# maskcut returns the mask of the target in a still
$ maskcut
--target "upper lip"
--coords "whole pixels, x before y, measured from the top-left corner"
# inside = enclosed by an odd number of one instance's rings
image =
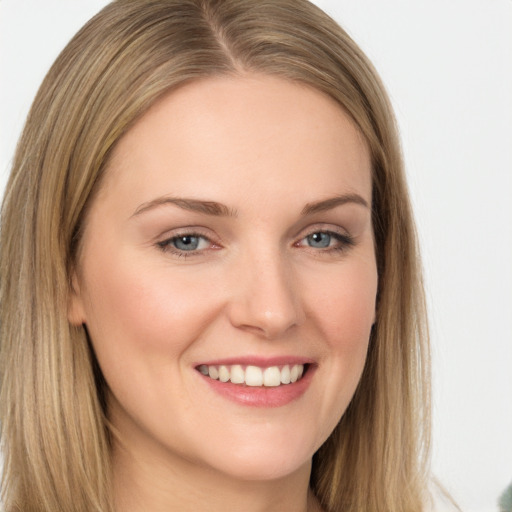
[[[244,356],[224,358],[202,361],[198,362],[195,366],[205,365],[210,366],[217,366],[222,365],[229,366],[233,365],[254,366],[265,368],[275,366],[302,364],[310,364],[316,362],[311,358],[293,355],[287,355],[268,357],[245,355]]]

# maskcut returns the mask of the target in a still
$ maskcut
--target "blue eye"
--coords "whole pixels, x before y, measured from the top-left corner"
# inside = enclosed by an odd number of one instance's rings
[[[190,233],[171,237],[156,244],[164,251],[174,253],[177,255],[182,256],[190,255],[208,248],[212,245],[209,239],[199,234]]]
[[[306,239],[309,246],[315,248],[326,248],[331,245],[332,237],[331,233],[323,232],[318,232],[307,236]]]
[[[192,235],[187,235],[183,236],[175,237],[170,241],[176,249],[184,251],[192,251],[197,250],[200,244],[201,237]]]
[[[324,253],[343,251],[354,245],[354,239],[349,235],[331,231],[317,231],[311,233],[300,240],[296,245],[313,249],[317,249],[320,252]]]

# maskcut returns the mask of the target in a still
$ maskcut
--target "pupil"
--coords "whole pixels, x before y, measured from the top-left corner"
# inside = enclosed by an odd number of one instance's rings
[[[174,241],[175,248],[182,250],[193,250],[197,248],[199,243],[199,237],[188,235],[179,237]]]
[[[314,233],[308,237],[309,244],[314,247],[321,248],[325,248],[329,246],[330,244],[331,238],[329,234],[325,233]]]

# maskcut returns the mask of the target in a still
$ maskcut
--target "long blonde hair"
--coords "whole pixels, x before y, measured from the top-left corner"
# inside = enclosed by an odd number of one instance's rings
[[[113,147],[134,122],[162,95],[189,81],[208,76],[254,71],[304,83],[334,98],[354,120],[369,143],[373,161],[373,219],[379,275],[377,319],[372,332],[367,361],[359,387],[339,425],[314,457],[310,485],[326,511],[422,511],[425,495],[429,445],[429,350],[416,239],[393,112],[379,77],[360,49],[330,17],[305,0],[115,0],[83,27],[58,57],[38,92],[17,149],[1,212],[0,279],[1,370],[0,421],[4,457],[3,498],[6,512],[101,512],[112,511],[109,432],[104,401],[105,385],[83,328],[71,327],[67,319],[70,278],[83,221]]]

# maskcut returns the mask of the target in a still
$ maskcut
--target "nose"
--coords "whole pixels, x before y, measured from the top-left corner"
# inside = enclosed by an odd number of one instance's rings
[[[305,318],[293,273],[291,267],[284,257],[274,254],[255,254],[239,263],[237,271],[232,273],[230,281],[233,292],[228,311],[231,323],[238,328],[268,339],[275,339],[285,334],[292,328],[301,324]]]

